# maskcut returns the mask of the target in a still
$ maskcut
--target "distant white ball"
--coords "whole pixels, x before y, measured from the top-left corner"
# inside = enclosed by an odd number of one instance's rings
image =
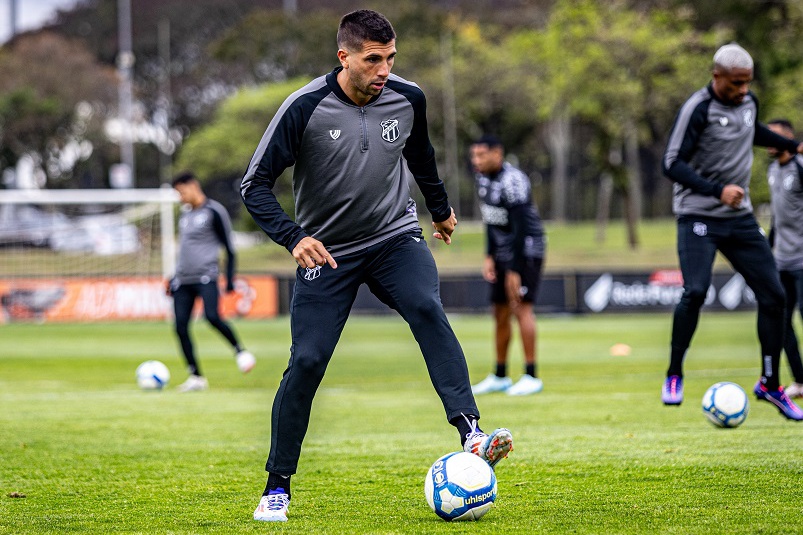
[[[144,390],[161,390],[167,385],[170,379],[170,373],[167,367],[162,362],[154,360],[150,360],[144,362],[139,365],[136,371],[136,378],[138,386]]]
[[[427,474],[424,487],[425,495],[430,508],[440,517],[445,520],[478,520],[490,510],[496,498],[497,492],[497,483],[494,471],[486,462],[476,455],[465,452],[454,452],[441,457],[432,465]]]
[[[743,389],[737,384],[730,382],[718,382],[710,387],[705,393],[702,400],[702,409],[707,418],[716,426],[726,428],[736,427],[743,423],[747,416],[749,409],[748,397]]]

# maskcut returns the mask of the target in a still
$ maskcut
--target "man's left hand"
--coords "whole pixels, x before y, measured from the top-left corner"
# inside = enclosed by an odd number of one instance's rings
[[[453,209],[452,207],[450,217],[444,221],[432,223],[433,227],[435,230],[433,237],[444,241],[447,245],[451,244],[451,236],[457,224],[457,220]]]

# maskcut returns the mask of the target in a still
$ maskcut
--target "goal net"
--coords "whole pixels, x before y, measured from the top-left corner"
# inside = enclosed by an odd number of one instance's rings
[[[152,287],[174,272],[175,260],[174,207],[179,200],[173,188],[158,189],[102,190],[0,190],[0,303],[4,320],[87,319],[126,317],[124,311],[107,308],[134,307],[160,309],[159,316],[165,303],[156,303]],[[130,294],[127,301],[121,292]],[[111,284],[127,281],[123,286]]]

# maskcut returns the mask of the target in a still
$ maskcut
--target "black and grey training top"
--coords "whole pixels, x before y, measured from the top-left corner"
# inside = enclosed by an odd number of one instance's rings
[[[718,100],[710,84],[692,95],[680,109],[671,132],[662,163],[664,173],[675,182],[674,189],[673,212],[678,215],[700,215],[728,219],[753,212],[749,193],[750,172],[753,160],[753,145],[770,146],[796,153],[797,142],[774,133],[758,121],[758,101],[751,91],[739,105],[729,105]],[[720,202],[722,190],[727,184],[735,184],[745,189],[745,197],[740,207],[735,209]]]
[[[179,252],[175,276],[173,281],[175,285],[198,283],[206,283],[217,280],[219,276],[219,255],[221,247],[225,249],[227,257],[226,264],[226,275],[228,286],[232,285],[235,266],[235,252],[231,237],[231,223],[226,209],[218,202],[208,198],[201,206],[193,209],[186,205],[179,219]]]
[[[408,178],[410,173],[420,187],[434,222],[447,220],[451,211],[444,185],[438,176],[434,151],[428,136],[425,96],[418,86],[392,74],[381,92],[363,107],[354,104],[341,89],[336,80],[340,67],[330,73],[314,80],[288,97],[271,121],[252,158],[242,182],[241,192],[245,205],[259,226],[276,242],[291,251],[302,238],[309,235],[322,242],[333,256],[356,252],[403,232],[420,228],[414,202],[410,197]],[[291,220],[279,204],[272,190],[277,179],[285,169],[294,165],[293,186],[296,221]]]
[[[486,226],[486,253],[494,258],[495,262],[511,262],[514,270],[519,271],[524,268],[523,261],[529,258],[544,258],[545,244],[543,228],[537,209],[532,202],[530,181],[525,173],[505,161],[501,170],[497,173],[487,175],[479,173],[475,174],[475,184],[480,206],[481,215]]]
[[[772,224],[774,240],[774,253],[778,269],[785,271],[803,270],[803,156],[798,155],[782,166],[776,159],[768,168],[767,177],[771,193]]]

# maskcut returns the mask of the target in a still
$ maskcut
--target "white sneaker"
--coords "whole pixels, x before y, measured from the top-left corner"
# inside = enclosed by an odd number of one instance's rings
[[[481,431],[477,430],[477,420],[471,422],[472,431],[467,435],[467,439],[464,445],[464,451],[477,455],[488,463],[493,468],[501,460],[507,457],[508,453],[513,450],[513,442],[512,435],[508,429],[504,428],[499,428],[495,430],[489,435]]]
[[[236,362],[239,369],[244,374],[249,372],[256,366],[256,361],[255,356],[251,353],[245,350],[236,353]]]
[[[793,382],[783,389],[784,391],[789,398],[799,398],[803,397],[803,383]]]
[[[270,522],[274,521],[285,522],[288,520],[288,513],[290,498],[288,494],[284,493],[270,494],[262,497],[253,515],[254,520]]]
[[[541,392],[543,388],[543,381],[539,378],[535,378],[527,374],[525,374],[512,386],[506,390],[507,395],[514,396],[522,396],[535,394]]]
[[[512,380],[508,377],[499,377],[494,374],[489,374],[488,376],[477,384],[472,386],[472,394],[477,395],[487,394],[489,393],[506,391],[512,384]]]
[[[203,391],[208,389],[208,381],[205,377],[196,375],[190,375],[185,382],[178,386],[177,389],[180,392]]]

